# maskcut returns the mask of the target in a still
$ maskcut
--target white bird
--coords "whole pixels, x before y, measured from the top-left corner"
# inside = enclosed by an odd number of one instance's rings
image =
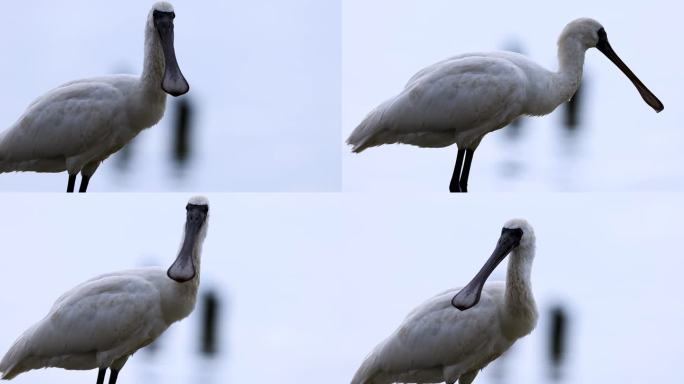
[[[187,317],[194,309],[199,282],[200,261],[202,246],[208,227],[208,200],[203,197],[192,197],[186,206],[187,215],[181,248],[175,261],[168,270],[158,267],[134,269],[102,275],[82,283],[64,294],[56,301],[46,317],[24,332],[15,342],[0,362],[1,379],[11,379],[21,373],[34,369],[49,367],[57,367],[73,370],[99,369],[97,383],[102,384],[108,367],[111,371],[109,383],[115,384],[118,374],[130,355],[153,341],[173,323]]]
[[[377,346],[361,365],[350,383],[355,384],[411,383],[437,383],[441,382],[467,384],[472,382],[479,371],[502,354],[518,339],[528,334],[534,329],[538,317],[530,281],[531,267],[535,252],[535,236],[532,228],[525,220],[515,219],[507,222],[504,226],[494,252],[471,282],[462,289],[452,289],[433,297],[412,311],[395,332]],[[510,253],[506,283],[484,283],[496,267]]]
[[[610,46],[605,30],[597,21],[585,17],[571,22],[563,29],[558,41],[558,72],[549,71],[522,55],[511,52],[475,53],[458,55],[425,68],[413,76],[400,94],[388,100],[369,113],[348,138],[347,143],[353,146],[352,151],[357,153],[371,147],[394,143],[402,143],[425,147],[445,147],[456,143],[458,148],[457,158],[449,188],[451,192],[466,192],[472,157],[484,135],[504,127],[522,115],[541,116],[552,112],[558,105],[571,99],[580,85],[586,49],[595,47],[607,56],[634,84],[645,101],[658,112],[664,109],[663,105],[620,59]]]
[[[0,173],[17,171],[58,172],[67,171],[69,176],[67,192],[73,192],[76,176],[80,171],[82,178],[79,191],[85,193],[90,179],[102,161],[128,143],[141,131],[156,124],[162,118],[165,109],[166,93],[177,96],[187,93],[190,87],[181,72],[176,60],[174,46],[174,10],[171,4],[159,1],[152,8],[148,16],[145,32],[145,46],[143,72],[140,77],[129,75],[112,75],[69,82],[49,92],[35,100],[12,126],[0,134]]]

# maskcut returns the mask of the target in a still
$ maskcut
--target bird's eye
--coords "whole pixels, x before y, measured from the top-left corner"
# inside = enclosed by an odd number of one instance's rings
[[[605,30],[604,28],[600,28],[597,32],[597,33],[599,40],[605,40],[607,39],[607,35]]]

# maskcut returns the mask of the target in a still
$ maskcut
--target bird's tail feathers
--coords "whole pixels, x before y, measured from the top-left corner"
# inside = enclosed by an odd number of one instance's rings
[[[369,141],[369,137],[362,137],[363,133],[358,131],[361,126],[358,126],[346,141],[346,144],[351,145],[352,147],[351,151],[355,153],[359,153],[370,146],[365,145]]]
[[[5,156],[5,154],[6,150],[4,148],[4,140],[7,135],[7,131],[0,131],[0,167]]]
[[[355,374],[350,384],[373,384],[373,378],[377,372],[377,360],[376,356],[375,351],[368,355],[362,364],[358,369]]]
[[[12,346],[0,361],[0,373],[2,373],[2,377],[0,379],[5,380],[10,380],[19,374],[33,368],[26,367],[25,363],[29,353],[28,341],[22,335]]]
[[[2,155],[0,152],[0,173],[19,172],[37,172],[41,173],[45,172],[49,173],[56,172],[61,172],[65,170],[65,164],[63,159],[35,159],[22,161],[2,160]]]
[[[390,101],[384,103],[369,113],[365,118],[354,130],[346,141],[347,144],[352,146],[352,152],[357,153],[361,152],[367,148],[380,145],[385,144],[380,138],[383,129],[385,124],[384,117],[385,113],[384,112]]]
[[[8,158],[8,149],[6,148],[5,139],[9,130],[0,131],[0,173],[11,172],[16,170],[15,164],[11,163]]]
[[[36,172],[61,172],[66,170],[65,162],[65,158],[60,156],[56,157],[40,158],[36,159],[20,151],[17,155],[17,149],[13,150],[13,146],[16,141],[9,135],[11,128],[4,131],[0,131],[0,173],[17,172],[25,172],[29,171]]]

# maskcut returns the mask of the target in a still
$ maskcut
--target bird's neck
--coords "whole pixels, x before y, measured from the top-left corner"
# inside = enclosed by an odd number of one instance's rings
[[[201,265],[202,243],[204,238],[203,234],[199,234],[200,238],[194,248],[192,252],[192,261],[194,268],[195,272],[195,276],[190,280],[182,284],[188,284],[184,287],[188,293],[194,296],[196,295],[200,283],[201,269]]]
[[[159,37],[154,27],[147,25],[145,35],[145,41],[143,71],[135,91],[131,96],[129,106],[129,114],[131,117],[131,121],[135,122],[135,135],[141,130],[155,124],[160,120],[164,113],[166,100],[166,94],[161,87],[164,69],[164,59]]]
[[[193,287],[193,294],[197,295],[196,294],[200,283],[201,269],[201,259],[202,245],[203,244],[199,243],[193,253],[193,263],[195,268],[196,276],[188,283],[192,283]]]
[[[559,42],[558,49],[559,68],[557,72],[545,71],[531,71],[528,75],[530,79],[527,90],[528,98],[532,101],[527,103],[525,113],[529,115],[538,116],[549,114],[561,104],[570,100],[577,90],[579,86],[582,75],[585,52],[586,49],[575,39],[566,39]]]
[[[579,40],[572,38],[567,38],[559,42],[558,49],[559,70],[554,75],[555,87],[557,91],[557,96],[559,104],[570,100],[577,90],[580,84],[582,76],[586,50],[587,49]]]
[[[162,308],[165,322],[169,325],[186,317],[193,311],[195,306],[199,283],[199,270],[197,274],[192,280],[186,282],[180,283],[174,281],[170,279],[166,280],[170,287],[162,297]]]
[[[144,53],[143,71],[141,77],[141,85],[144,91],[151,93],[158,93],[161,95],[165,95],[161,87],[163,77],[165,68],[165,64],[163,52],[159,36],[155,28],[148,22],[145,32]]]
[[[509,255],[509,261],[506,281],[505,302],[507,315],[515,326],[508,328],[512,331],[511,337],[519,337],[528,333],[533,329],[536,324],[537,314],[536,305],[532,291],[530,276],[531,276],[531,267],[534,256],[534,245],[529,246],[520,246]]]
[[[196,303],[196,299],[200,282],[200,272],[199,253],[197,255],[193,254],[193,263],[195,267],[195,275],[191,280],[181,283],[174,281],[171,279],[166,279],[167,283],[171,286],[170,294],[163,297],[163,308],[165,320],[169,325],[186,317],[193,311]],[[201,252],[201,247],[196,252]]]

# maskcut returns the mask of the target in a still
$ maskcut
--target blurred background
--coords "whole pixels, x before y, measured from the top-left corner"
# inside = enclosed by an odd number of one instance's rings
[[[313,196],[260,194],[208,195],[210,202],[209,228],[202,255],[200,292],[196,309],[189,317],[173,325],[152,346],[135,354],[121,371],[119,383],[246,383],[258,381],[287,383],[316,382],[316,377],[341,363],[328,359],[329,342],[324,337],[334,332],[339,323],[332,318],[334,303],[325,300],[325,287],[335,283],[331,263],[341,263],[339,244],[340,222],[334,200]],[[0,306],[3,310],[0,355],[29,326],[43,317],[60,294],[81,282],[103,273],[149,265],[170,266],[177,254],[185,221],[185,207],[190,194],[87,194],[78,198],[55,194],[6,195],[0,203],[5,218],[0,225],[4,247],[2,254],[3,271],[12,271],[6,279],[0,279]],[[95,383],[97,372],[49,369],[18,376],[11,383]],[[214,301],[214,353],[204,352],[207,297]]]
[[[457,54],[501,50],[518,51],[551,71],[557,69],[557,38],[566,24],[578,17],[591,17],[602,23],[615,50],[637,75],[664,102],[665,110],[658,115],[645,103],[629,80],[599,51],[591,49],[587,52],[582,86],[575,106],[562,105],[549,116],[521,119],[517,127],[508,127],[487,135],[475,153],[469,181],[469,190],[474,192],[519,191],[667,191],[684,189],[681,144],[684,140],[680,107],[684,102],[680,89],[684,86],[684,78],[679,75],[681,58],[678,35],[672,31],[680,22],[680,3],[662,0],[623,6],[586,0],[559,3],[550,6],[531,0],[492,4],[487,2],[384,0],[369,2],[349,0],[343,3],[342,77],[343,81],[343,140],[347,138],[351,132],[373,108],[400,92],[410,77],[424,67]],[[349,146],[343,145],[343,184],[346,191],[447,191],[457,152],[456,146],[434,149],[395,144],[369,149],[360,154],[351,154]]]
[[[106,160],[94,176],[88,191],[335,191],[341,189],[340,116],[341,17],[339,1],[320,2],[309,0],[243,2],[175,0],[175,48],[180,67],[191,86],[190,92],[179,98],[167,97],[167,113],[158,125],[144,131],[124,150]],[[0,64],[4,83],[3,107],[0,111],[0,130],[10,127],[36,97],[68,81],[115,73],[141,73],[143,58],[143,34],[148,13],[154,1],[123,0],[116,3],[80,0],[58,2],[32,0],[6,3],[0,18],[0,50],[4,58]],[[0,188],[4,191],[45,191],[60,192],[66,189],[67,174],[0,174]]]
[[[202,258],[202,278],[197,308],[188,318],[172,326],[153,346],[135,354],[121,372],[120,382],[170,383],[242,383],[258,381],[285,383],[348,383],[359,364],[375,345],[394,330],[409,311],[434,294],[467,283],[492,252],[504,222],[513,217],[525,217],[534,225],[538,243],[531,279],[541,318],[536,329],[478,376],[477,383],[512,383],[679,382],[678,358],[683,339],[684,310],[677,292],[684,261],[677,251],[682,243],[678,219],[684,213],[677,194],[590,195],[571,194],[452,198],[444,194],[407,195],[396,197],[350,194],[254,194],[210,195],[210,224]],[[58,295],[82,281],[102,273],[146,265],[170,265],[176,255],[185,217],[186,194],[87,195],[78,199],[60,195],[6,195],[0,203],[4,219],[0,224],[3,248],[0,305],[3,309],[0,353],[4,353],[20,333],[44,316]],[[94,383],[97,372],[50,369],[25,373],[12,382]],[[489,279],[505,279],[505,261]]]

